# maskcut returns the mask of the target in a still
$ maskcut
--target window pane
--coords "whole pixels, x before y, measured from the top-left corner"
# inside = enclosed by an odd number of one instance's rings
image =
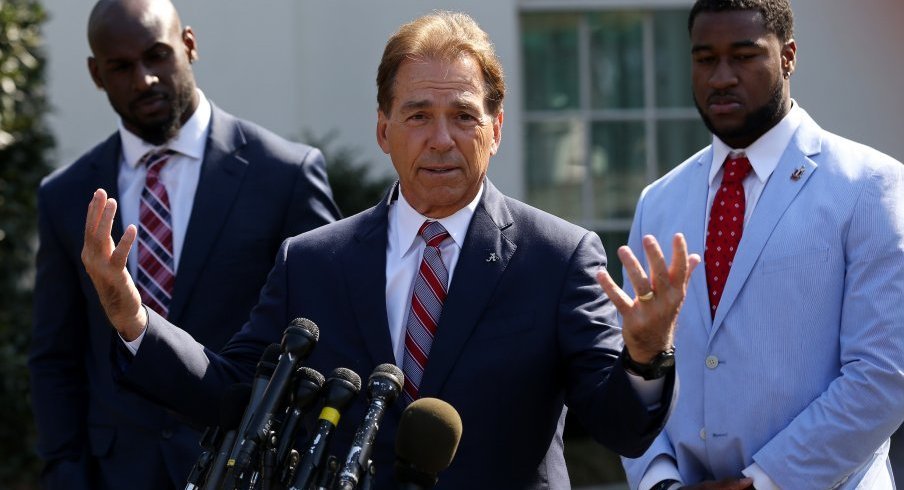
[[[639,195],[646,183],[645,160],[646,156],[644,124],[640,122],[600,122],[592,124],[592,138],[590,160],[593,183],[595,218],[631,218]]]
[[[628,231],[618,231],[616,232],[597,232],[603,243],[607,259],[607,264],[606,269],[615,282],[620,286],[624,285],[622,265],[616,252],[620,246],[627,244],[629,234]],[[641,251],[633,251],[636,253],[644,253]]]
[[[658,175],[662,175],[688,158],[705,146],[711,143],[711,135],[700,119],[696,118],[692,120],[680,120],[660,121],[657,128],[658,138],[657,144],[659,162],[658,163]]]
[[[688,11],[655,11],[653,15],[655,54],[657,107],[693,107],[690,76],[691,61],[689,36],[687,30]]]
[[[643,108],[644,85],[643,80],[643,15],[639,13],[625,12],[605,12],[588,16],[590,32],[591,102],[593,108]]]
[[[564,122],[530,123],[526,127],[527,191],[528,201],[533,205],[571,221],[577,221],[581,215],[581,189],[586,173],[582,148],[581,122]]]
[[[577,31],[578,15],[538,13],[522,15],[522,49],[526,99],[525,106],[527,110],[543,110],[570,109],[579,107],[578,44],[578,36]]]

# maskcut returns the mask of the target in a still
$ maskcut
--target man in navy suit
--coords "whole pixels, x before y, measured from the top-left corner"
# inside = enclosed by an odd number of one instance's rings
[[[98,191],[88,210],[84,261],[112,324],[126,342],[144,336],[123,374],[125,383],[198,421],[216,423],[212,402],[230,383],[249,379],[264,347],[280,339],[283,330],[294,317],[308,317],[320,326],[320,341],[305,364],[324,373],[342,365],[365,376],[381,363],[396,363],[406,372],[405,398],[438,397],[451,403],[462,416],[464,432],[454,463],[441,475],[437,488],[570,489],[563,456],[562,435],[566,404],[601,443],[624,455],[640,455],[661,429],[673,398],[675,379],[670,366],[673,324],[684,296],[687,277],[700,258],[683,253],[683,237],[674,236],[672,264],[667,264],[656,243],[649,239],[644,250],[653,263],[651,278],[634,270],[639,302],[613,290],[625,319],[624,331],[618,328],[614,307],[595,278],[607,262],[599,236],[501,194],[485,176],[502,136],[504,86],[502,70],[488,37],[468,15],[440,11],[408,23],[389,39],[378,72],[377,141],[392,161],[400,179],[375,207],[349,218],[285,241],[250,321],[218,354],[139,302],[124,267],[136,232],[130,227],[117,245],[110,236],[110,222],[118,204]],[[404,401],[393,406],[381,424],[373,457],[377,470],[377,488],[392,488],[393,441]],[[361,396],[344,415],[332,447],[344,452],[367,407]],[[431,327],[427,346],[417,329]],[[621,258],[638,263],[625,249]]]
[[[787,0],[698,0],[691,10],[689,22],[694,97],[702,118],[714,136],[713,142],[642,192],[628,242],[637,247],[642,236],[666,237],[680,230],[686,234],[690,250],[705,251],[703,264],[691,278],[687,300],[679,315],[676,339],[678,372],[683,392],[664,431],[642,457],[624,461],[630,484],[639,490],[685,488],[756,489],[893,489],[894,485],[888,456],[890,436],[904,419],[904,166],[884,153],[824,131],[790,95],[790,82],[797,58],[791,7]],[[738,223],[727,229],[721,222]]]
[[[319,150],[285,140],[253,124],[233,117],[210,103],[196,86],[190,64],[197,59],[196,37],[190,27],[183,28],[169,0],[100,1],[91,13],[88,32],[92,55],[87,62],[93,80],[105,93],[120,118],[119,130],[69,166],[46,178],[39,191],[40,246],[37,259],[33,341],[30,363],[34,410],[39,432],[38,451],[47,464],[43,480],[46,489],[100,488],[161,489],[182,487],[199,450],[199,434],[159,406],[116,386],[111,372],[111,329],[79,257],[83,244],[83,206],[97,188],[107,189],[121,204],[113,224],[113,234],[119,237],[125,224],[139,223],[140,196],[149,170],[139,162],[147,151],[166,147],[174,153],[158,176],[169,196],[175,277],[166,315],[207,346],[217,350],[241,327],[258,296],[279,245],[286,238],[336,220],[338,215],[326,177],[324,160]],[[133,275],[138,265],[133,259],[128,268]]]

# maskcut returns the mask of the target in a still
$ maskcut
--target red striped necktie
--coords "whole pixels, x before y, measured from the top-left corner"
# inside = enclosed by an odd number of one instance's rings
[[[448,272],[441,256],[440,245],[450,235],[438,221],[425,221],[419,231],[426,243],[422,261],[415,277],[412,298],[406,326],[405,345],[405,353],[403,363],[403,371],[405,378],[404,390],[405,398],[409,403],[418,398],[419,388],[427,362],[447,291]]]
[[[136,282],[143,303],[164,317],[167,316],[175,279],[175,273],[170,203],[167,191],[159,177],[160,172],[175,152],[171,150],[154,150],[146,154],[141,161],[147,168],[145,184],[140,197],[138,236],[138,268]]]

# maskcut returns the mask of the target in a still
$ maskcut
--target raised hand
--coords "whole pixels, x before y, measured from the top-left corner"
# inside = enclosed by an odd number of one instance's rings
[[[633,361],[644,364],[650,362],[656,355],[672,346],[675,326],[679,310],[686,296],[687,285],[694,268],[702,261],[697,254],[688,255],[687,246],[683,235],[679,233],[673,237],[673,253],[671,263],[667,265],[662,250],[654,237],[650,235],[643,236],[643,247],[650,269],[650,278],[628,246],[618,248],[618,255],[624,266],[628,277],[637,296],[633,299],[615,283],[604,268],[597,273],[598,281],[623,318],[623,338]]]
[[[81,258],[97,292],[101,303],[110,322],[125,340],[130,341],[138,337],[144,329],[147,322],[146,312],[142,305],[140,295],[126,267],[128,255],[137,235],[137,229],[133,224],[127,227],[119,243],[115,245],[111,235],[113,221],[116,214],[117,204],[115,200],[107,197],[107,193],[102,189],[97,189],[88,207],[86,221],[84,243]]]

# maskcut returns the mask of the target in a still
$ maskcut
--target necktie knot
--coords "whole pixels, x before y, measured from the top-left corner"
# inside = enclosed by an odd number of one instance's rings
[[[146,166],[148,173],[155,177],[156,177],[169,160],[170,156],[176,153],[175,151],[167,148],[157,149],[149,151],[143,155],[139,162],[140,165]]]
[[[444,227],[437,221],[430,221],[428,220],[423,223],[420,228],[418,233],[423,237],[429,247],[438,247],[444,240],[450,236]]]
[[[732,184],[741,182],[749,174],[752,169],[752,167],[747,157],[742,154],[734,157],[731,156],[727,157],[723,165],[723,184]]]

